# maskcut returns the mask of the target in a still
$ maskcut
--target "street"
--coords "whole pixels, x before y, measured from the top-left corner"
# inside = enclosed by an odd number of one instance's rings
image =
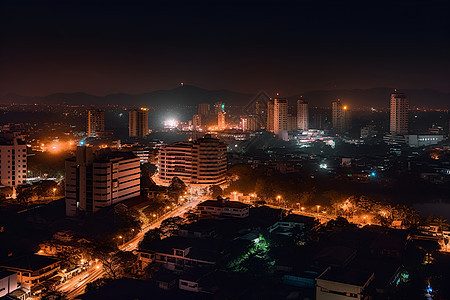
[[[170,211],[142,229],[133,239],[126,241],[123,245],[119,245],[119,249],[122,251],[132,251],[137,249],[140,242],[149,230],[159,227],[164,219],[178,216],[182,216],[191,209],[196,207],[200,202],[204,200],[203,197],[195,197],[187,201],[183,204]],[[104,272],[100,263],[98,264],[93,263],[86,271],[68,280],[64,283],[58,286],[57,290],[63,292],[67,293],[69,299],[74,299],[79,295],[83,294],[87,284],[96,280],[104,276]]]

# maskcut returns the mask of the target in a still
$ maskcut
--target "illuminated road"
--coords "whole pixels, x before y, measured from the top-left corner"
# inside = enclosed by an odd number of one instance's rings
[[[174,210],[170,211],[142,229],[134,238],[128,241],[124,242],[124,244],[119,246],[119,249],[123,251],[132,251],[137,249],[140,242],[149,230],[160,226],[162,221],[165,219],[178,216],[183,216],[188,211],[196,207],[203,199],[203,197],[195,197],[187,201],[182,205],[175,208]],[[67,293],[69,299],[73,299],[77,296],[84,293],[86,285],[91,282],[95,281],[95,280],[104,276],[104,272],[100,264],[97,266],[93,266],[84,272],[70,279],[64,283],[58,286],[57,290]]]

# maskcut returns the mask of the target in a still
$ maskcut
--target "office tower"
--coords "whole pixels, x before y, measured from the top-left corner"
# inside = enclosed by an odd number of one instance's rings
[[[273,99],[269,99],[267,103],[267,126],[266,130],[272,132],[274,132],[274,101]]]
[[[227,149],[225,144],[218,139],[213,138],[208,134],[203,137],[191,142],[179,142],[162,147],[159,151],[158,160],[158,179],[162,184],[169,185],[174,177],[177,177],[187,184],[196,185],[212,185],[223,184],[225,181],[225,176],[227,168]]]
[[[256,131],[260,129],[259,122],[259,117],[255,115],[249,115],[247,116],[241,117],[240,126],[243,131]]]
[[[219,111],[217,114],[218,118],[218,128],[219,130],[223,130],[226,129],[226,112]]]
[[[240,120],[240,127],[242,131],[248,131],[248,117],[241,117]]]
[[[193,129],[194,131],[197,130],[201,129],[202,124],[201,120],[201,116],[199,114],[195,114],[194,116],[193,114]]]
[[[210,104],[208,103],[201,103],[199,104],[198,105],[198,114],[203,117],[206,116],[208,116],[210,113]]]
[[[148,109],[146,108],[141,108],[139,109],[134,109],[129,111],[129,136],[131,137],[142,138],[148,135]]]
[[[300,98],[297,102],[297,129],[301,130],[305,130],[304,131],[309,129],[309,113],[308,102]]]
[[[91,147],[77,147],[76,156],[66,160],[65,165],[65,169],[66,175],[65,180],[66,216],[74,216],[80,213],[92,213],[97,211],[104,207],[110,206],[127,199],[140,195],[140,159],[131,152],[113,152],[108,149],[101,150],[94,153]]]
[[[397,135],[408,134],[408,115],[409,105],[407,96],[402,93],[398,93],[395,89],[395,92],[391,94],[390,101],[390,134]]]
[[[283,98],[275,98],[274,101],[274,128],[273,132],[280,137],[285,135],[288,130],[288,103],[287,99]]]
[[[339,98],[337,101],[333,101],[332,104],[332,124],[333,130],[334,130],[339,133],[344,133],[349,130],[350,126],[350,118],[348,108],[347,106],[342,104]]]
[[[27,147],[25,142],[19,134],[15,132],[5,132],[0,134],[0,185],[11,187],[16,187],[26,182],[27,174]]]
[[[104,120],[104,111],[99,109],[91,109],[87,111],[87,136],[90,137],[96,137],[99,132],[103,132],[105,131]]]
[[[216,102],[214,105],[214,113],[217,114],[220,112],[225,112],[225,103],[223,102]]]

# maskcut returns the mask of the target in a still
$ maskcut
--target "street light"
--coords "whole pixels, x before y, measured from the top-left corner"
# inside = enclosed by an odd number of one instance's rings
[[[320,205],[318,205],[316,206],[317,210],[317,214],[319,217],[319,211]]]
[[[54,188],[53,189],[54,198],[56,195],[56,190],[58,189]]]

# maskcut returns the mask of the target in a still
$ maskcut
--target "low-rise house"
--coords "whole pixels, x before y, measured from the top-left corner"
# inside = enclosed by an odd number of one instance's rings
[[[69,253],[73,255],[77,254],[87,245],[91,243],[89,240],[82,238],[76,237],[75,234],[69,231],[62,231],[54,234],[52,239],[39,244],[40,251],[37,253],[41,255],[53,256],[57,256],[69,254]]]
[[[245,218],[249,216],[249,205],[239,202],[235,201],[231,201],[227,198],[218,197],[218,200],[208,200],[201,203],[197,207],[200,217],[207,218],[229,217],[240,218]]]
[[[182,270],[197,267],[211,266],[216,264],[219,260],[223,258],[226,253],[225,248],[231,245],[221,240],[196,239],[177,236],[173,236],[162,240],[153,242],[145,249],[140,249],[138,252],[139,261],[138,266],[142,270],[151,263],[155,263],[160,264],[164,267],[171,270]]]
[[[4,262],[0,266],[1,267],[9,271],[17,273],[17,282],[23,287],[32,289],[34,285],[37,285],[43,282],[57,274],[60,267],[60,260],[55,258],[34,254],[36,255],[28,255],[24,256],[16,257]]]
[[[313,227],[315,223],[315,219],[313,217],[309,217],[301,215],[294,214],[290,214],[282,219],[276,222],[276,223],[269,227],[269,232],[288,236],[292,235],[292,230],[296,228],[303,230],[307,230]]]
[[[370,297],[366,291],[367,288],[374,278],[374,273],[372,272],[346,268],[332,268],[330,267],[316,279],[316,300],[345,299],[353,298],[356,299],[370,299]]]

